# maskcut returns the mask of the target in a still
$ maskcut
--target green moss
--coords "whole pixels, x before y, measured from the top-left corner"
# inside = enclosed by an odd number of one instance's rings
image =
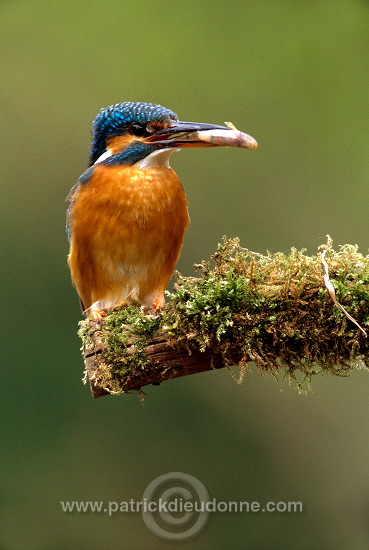
[[[166,292],[169,300],[165,308],[159,316],[146,313],[137,304],[110,312],[102,326],[102,340],[106,347],[103,352],[103,375],[100,380],[113,391],[120,392],[125,383],[133,377],[143,381],[150,371],[150,362],[145,349],[153,336],[163,334],[171,344],[190,350],[211,351],[222,354],[225,365],[239,364],[243,373],[248,362],[253,359],[263,376],[270,374],[276,377],[281,372],[290,381],[295,381],[300,390],[309,389],[313,376],[323,372],[345,376],[358,367],[368,367],[368,340],[334,305],[323,283],[323,268],[320,255],[307,256],[303,250],[292,249],[289,254],[278,253],[261,255],[240,247],[238,239],[224,239],[210,261],[197,265],[198,277],[184,277],[178,273],[174,292]],[[369,328],[369,257],[360,255],[356,246],[344,245],[335,252],[328,241],[326,256],[331,281],[335,288],[338,300],[364,328]],[[86,346],[92,338],[85,320],[79,332]]]
[[[95,383],[104,387],[108,387],[112,393],[121,393],[123,384],[133,377],[144,378],[144,372],[149,362],[145,349],[153,335],[159,327],[160,320],[157,315],[147,313],[138,305],[133,304],[126,307],[109,311],[99,330],[99,336],[104,350],[102,354],[97,377]],[[79,333],[86,347],[90,347],[96,327],[91,328],[90,322],[86,320],[80,323]],[[127,353],[128,347],[130,351]]]

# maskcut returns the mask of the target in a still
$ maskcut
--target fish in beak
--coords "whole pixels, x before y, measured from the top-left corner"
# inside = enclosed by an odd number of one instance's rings
[[[143,140],[147,143],[153,143],[164,148],[206,147],[222,146],[239,147],[249,149],[255,149],[259,146],[255,139],[247,134],[240,131],[230,122],[225,122],[226,126],[221,126],[203,123],[176,121],[171,125],[154,133]]]

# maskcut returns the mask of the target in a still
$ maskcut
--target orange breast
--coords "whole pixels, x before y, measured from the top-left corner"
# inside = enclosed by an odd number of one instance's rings
[[[154,301],[163,297],[163,293],[178,259],[183,242],[184,234],[189,222],[185,193],[177,176],[171,168],[162,166],[142,170],[131,166],[113,166],[97,165],[88,184],[81,185],[75,196],[70,212],[71,238],[69,261],[73,281],[86,309],[96,302],[103,308],[112,307],[131,300],[137,300],[146,305],[152,305]]]

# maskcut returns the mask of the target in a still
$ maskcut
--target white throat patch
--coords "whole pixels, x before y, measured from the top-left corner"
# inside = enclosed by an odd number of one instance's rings
[[[165,148],[167,149],[159,150],[155,151],[143,159],[135,163],[135,166],[140,169],[145,169],[157,167],[169,167],[169,159],[172,153],[181,150],[178,148]]]

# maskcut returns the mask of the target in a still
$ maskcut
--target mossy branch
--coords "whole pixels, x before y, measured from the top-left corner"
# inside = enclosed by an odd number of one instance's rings
[[[345,245],[334,251],[330,238],[315,256],[308,256],[302,251],[292,249],[289,254],[278,253],[261,255],[240,247],[238,239],[229,240],[225,238],[210,261],[196,265],[199,277],[185,277],[178,274],[174,293],[168,293],[169,301],[159,316],[136,305],[110,311],[100,327],[88,319],[80,323],[79,333],[82,339],[86,368],[85,381],[89,380],[94,397],[137,390],[148,384],[158,384],[165,380],[213,369],[238,365],[239,369],[238,381],[242,379],[251,361],[255,362],[262,375],[271,374],[275,377],[280,373],[295,381],[299,389],[308,388],[313,375],[326,372],[344,377],[357,368],[369,368],[368,341],[364,329],[369,326],[369,256],[360,255],[356,246]],[[345,314],[356,320],[356,326]],[[338,301],[344,312],[336,307]]]

